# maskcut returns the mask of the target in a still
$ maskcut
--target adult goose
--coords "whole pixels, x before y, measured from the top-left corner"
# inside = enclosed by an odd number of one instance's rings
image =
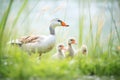
[[[57,49],[57,53],[56,53],[51,57],[54,59],[64,59],[65,57],[64,51],[62,50],[66,50],[65,49],[64,45],[60,44],[61,45],[58,45]]]
[[[50,35],[46,36],[36,35],[31,36],[23,37],[22,38],[10,41],[11,44],[16,44],[20,46],[21,48],[29,53],[33,52],[33,53],[37,51],[41,57],[42,52],[43,53],[45,53],[49,51],[54,47],[55,43],[55,28],[59,26],[66,27],[70,26],[68,25],[64,22],[61,20],[57,18],[55,20],[54,18],[51,22],[50,27],[49,25]]]

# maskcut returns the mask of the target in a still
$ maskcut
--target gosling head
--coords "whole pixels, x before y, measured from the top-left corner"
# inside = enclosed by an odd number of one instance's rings
[[[63,51],[61,50],[66,50],[64,45],[63,44],[59,44],[57,48],[59,49],[57,50]]]
[[[76,44],[76,40],[74,38],[70,38],[68,41],[68,43],[69,45],[74,44]]]
[[[81,48],[81,50],[82,54],[86,55],[88,52],[87,46],[86,45],[82,45]]]

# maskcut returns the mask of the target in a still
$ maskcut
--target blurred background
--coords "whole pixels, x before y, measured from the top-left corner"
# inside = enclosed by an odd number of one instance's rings
[[[103,26],[99,29],[103,29],[101,31],[102,41],[106,41],[107,37],[108,39],[108,35],[110,32],[110,28],[111,30],[112,28],[113,34],[115,30],[113,20],[114,18],[115,22],[115,23],[117,27],[120,27],[120,14],[119,16],[120,10],[120,1],[118,0],[34,0],[28,0],[24,1],[20,0],[14,0],[14,1],[11,8],[10,14],[9,14],[6,26],[7,26],[6,29],[12,29],[12,31],[18,34],[18,36],[28,35],[33,34],[43,34],[48,35],[49,33],[49,27],[48,29],[51,20],[55,18],[60,18],[60,19],[65,21],[66,23],[70,25],[69,29],[59,28],[56,29],[56,33],[58,37],[59,36],[58,42],[62,42],[69,38],[70,37],[74,37],[78,39],[80,37],[84,38],[82,43],[87,43],[85,39],[88,35],[87,33],[88,33],[90,29],[90,25],[92,24],[92,29],[93,35],[95,34],[98,28],[98,24],[99,25]],[[4,13],[4,12],[8,5],[10,1],[11,0],[0,0],[0,16],[1,14],[0,21]],[[80,36],[79,33],[79,25],[82,25],[84,29],[83,30],[83,36]],[[113,19],[112,20],[112,16],[110,15],[113,15]],[[64,38],[63,36],[64,34]]]
[[[119,73],[120,67],[120,0],[0,0],[0,80],[41,80],[39,79],[46,80],[57,80],[59,79],[64,80],[68,79],[69,80],[120,80],[120,71]],[[43,55],[41,59],[38,59],[38,54],[33,54],[30,56],[26,52],[21,50],[18,46],[11,46],[7,44],[9,40],[15,39],[26,35],[49,35],[49,26],[52,19],[55,19],[53,18],[58,18],[66,22],[71,27],[65,28],[57,27],[56,30],[57,44],[60,43],[64,43],[66,46],[66,41],[71,37],[75,37],[79,45],[73,46],[76,50],[81,47],[82,44],[86,44],[86,45],[88,49],[88,55],[87,56],[83,54],[81,53],[83,52],[77,52],[78,56],[76,56],[72,59],[67,58],[63,60],[52,60],[51,57],[55,52],[57,52],[56,48],[55,48],[51,51]]]

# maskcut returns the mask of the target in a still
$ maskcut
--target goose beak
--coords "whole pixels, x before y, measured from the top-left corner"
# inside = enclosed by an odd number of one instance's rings
[[[62,20],[61,25],[61,26],[65,27],[69,27],[69,25],[68,25],[64,22]]]

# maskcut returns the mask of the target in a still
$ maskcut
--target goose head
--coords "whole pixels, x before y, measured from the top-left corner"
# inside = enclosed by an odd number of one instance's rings
[[[65,50],[65,46],[61,44],[59,44],[57,48],[58,48],[58,52],[59,51]]]
[[[70,38],[68,41],[68,43],[69,45],[74,44],[76,44],[76,40],[74,38]]]
[[[50,27],[54,28],[58,26],[67,27],[69,27],[69,25],[68,25],[63,21],[57,18],[56,18],[52,20],[50,26]]]
[[[81,47],[81,51],[83,55],[84,53],[86,55],[88,52],[87,46],[83,44]]]
[[[55,35],[55,28],[59,26],[65,27],[69,27],[69,25],[68,25],[63,21],[57,18],[56,18],[52,20],[50,26],[49,30],[50,28],[50,33],[51,35]]]

